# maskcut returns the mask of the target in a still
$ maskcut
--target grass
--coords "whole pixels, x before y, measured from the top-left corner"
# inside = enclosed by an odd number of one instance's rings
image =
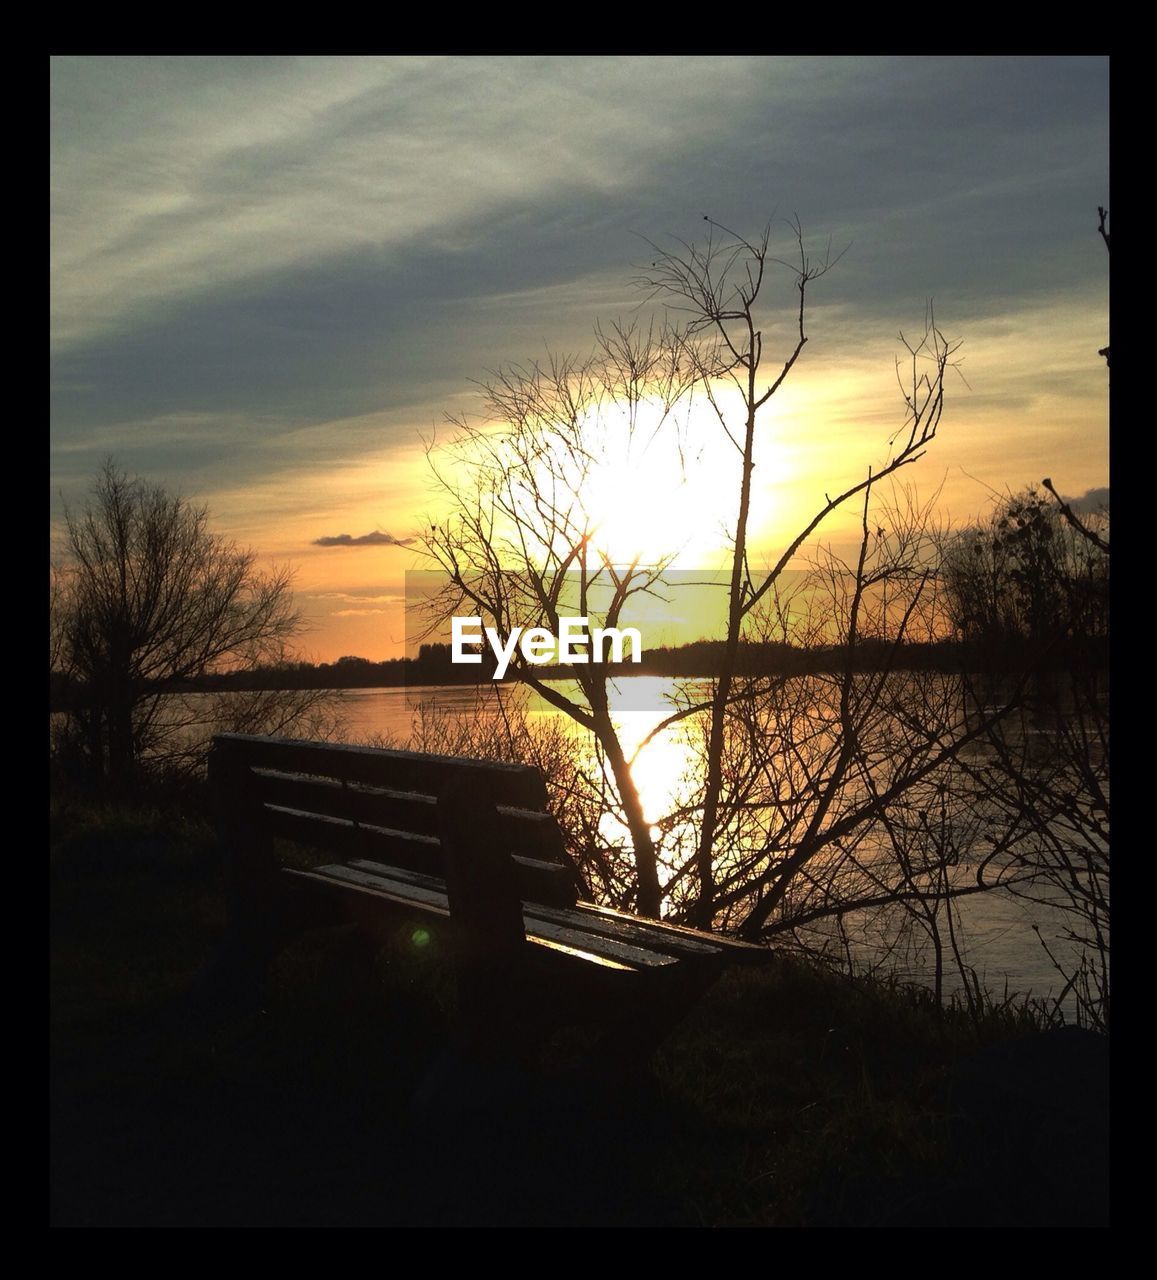
[[[491,1103],[463,1117],[416,1112],[410,1099],[450,1043],[451,991],[445,958],[436,944],[416,949],[404,931],[389,945],[373,946],[348,927],[316,932],[278,959],[262,1006],[209,1014],[188,1002],[187,992],[225,926],[219,850],[207,821],[182,809],[56,803],[52,840],[53,1221],[59,1226],[636,1225],[685,1226],[1047,1224],[1106,1219],[1105,1117],[1083,1076],[1064,1088],[1072,1057],[1058,1045],[1041,1073],[1057,1085],[1042,1103],[1035,1088],[1015,1093],[1018,1063],[1042,1038],[1023,1010],[994,1011],[978,1025],[901,986],[856,984],[785,960],[725,977],[687,1016],[658,1054],[650,1087],[541,1075],[471,1081]]]

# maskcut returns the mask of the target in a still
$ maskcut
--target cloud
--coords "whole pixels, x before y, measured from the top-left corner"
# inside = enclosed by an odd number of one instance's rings
[[[327,547],[341,546],[345,547],[360,546],[396,546],[403,547],[412,545],[414,538],[398,539],[387,532],[381,531],[374,531],[358,537],[346,533],[321,537],[314,540],[312,545]]]
[[[346,609],[333,612],[331,616],[340,618],[379,615],[389,612],[385,609],[371,608],[369,609]]]
[[[1063,499],[1076,513],[1087,513],[1096,512],[1104,508],[1108,508],[1110,503],[1109,488],[1105,487],[1088,489],[1080,498],[1067,497]]]
[[[1106,59],[955,59],[527,58],[84,58],[52,60],[53,471],[65,465],[78,484],[112,448],[127,465],[210,497],[229,484],[250,486],[308,464],[312,478],[413,439],[483,371],[542,351],[586,348],[593,315],[628,311],[640,301],[628,284],[645,236],[698,232],[707,210],[743,230],[798,211],[813,248],[854,246],[815,294],[816,349],[862,351],[866,334],[890,335],[934,294],[952,333],[971,338],[983,320],[1034,300],[1051,312],[1057,290],[1104,289],[1106,259],[1088,219],[1107,186]],[[1104,343],[1103,303],[1094,307],[1093,352]],[[381,417],[380,430],[328,424]],[[840,325],[824,325],[820,305],[841,311]],[[1027,346],[1012,333],[1001,354]]]
[[[477,408],[472,378],[543,351],[587,350],[593,317],[630,313],[642,298],[629,283],[649,238],[702,233],[704,212],[751,233],[773,215],[776,254],[793,252],[781,219],[799,213],[811,253],[852,248],[814,290],[814,345],[779,405],[803,404],[808,370],[869,364],[889,381],[895,330],[917,323],[928,296],[950,336],[965,338],[970,392],[958,391],[963,443],[983,413],[1026,423],[1017,457],[992,448],[988,484],[1048,473],[1104,401],[1074,395],[1061,356],[1078,347],[1102,376],[1107,260],[1095,230],[1095,208],[1107,189],[1108,58],[462,58],[62,57],[52,59],[52,490],[77,503],[103,456],[204,500],[235,536],[286,554],[318,523],[365,520],[342,511],[393,511],[396,528],[417,521],[419,438],[445,411]],[[842,431],[891,420],[849,380],[837,413]],[[1096,443],[1083,446],[1073,488],[1105,479]],[[408,545],[381,533],[317,538],[316,547]],[[792,295],[790,274],[774,276],[765,295],[773,316]],[[334,580],[374,558],[325,557]],[[1063,416],[1064,436],[1027,429]],[[797,409],[801,438],[817,436],[803,407]],[[964,460],[976,472],[981,444]]]
[[[335,591],[315,593],[314,598],[322,600],[333,600],[345,603],[359,605],[394,604],[406,603],[406,595],[397,593],[381,594],[357,594],[346,592]]]
[[[695,76],[682,75],[679,61],[667,59],[453,58],[149,58],[61,57],[52,62],[54,333],[66,345],[99,331],[111,331],[192,297],[357,250],[392,258],[420,240],[452,251],[475,238],[480,222],[496,221],[560,192],[622,193],[670,149],[713,141],[732,124],[726,110],[754,110],[767,80],[756,60],[699,58]]]

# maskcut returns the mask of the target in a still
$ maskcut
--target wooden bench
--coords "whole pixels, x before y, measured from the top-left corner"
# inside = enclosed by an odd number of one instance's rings
[[[516,764],[235,734],[219,734],[213,740],[208,769],[219,827],[228,852],[232,903],[231,963],[259,971],[271,955],[304,927],[350,919],[375,929],[413,920],[425,937],[445,938],[455,959],[461,1032],[475,1053],[522,1054],[564,1024],[597,1024],[602,1052],[616,1063],[648,1052],[728,963],[761,962],[766,949],[580,901],[580,882],[547,804],[546,787],[537,769]],[[277,837],[335,858],[309,868],[284,864],[274,846]]]

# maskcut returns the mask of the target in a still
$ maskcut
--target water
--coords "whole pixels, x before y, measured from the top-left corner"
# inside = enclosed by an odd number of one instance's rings
[[[342,737],[351,742],[370,741],[379,737],[405,747],[415,730],[420,730],[423,716],[431,712],[445,716],[469,719],[480,713],[491,713],[497,711],[498,699],[505,707],[521,709],[531,718],[542,719],[561,718],[561,714],[528,688],[509,684],[491,686],[417,686],[347,690],[342,695],[340,712],[343,724]]]
[[[585,733],[542,697],[523,686],[497,685],[481,689],[471,686],[348,690],[342,701],[343,737],[350,741],[385,740],[397,746],[413,745],[430,750],[463,749],[451,736],[455,728],[487,722],[503,733],[509,723],[561,727],[582,746]],[[1040,902],[1027,902],[1001,890],[956,899],[956,934],[965,959],[988,989],[1000,996],[1007,990],[1045,1000],[1056,998],[1063,984],[1041,941],[1067,966],[1075,952],[1065,935],[1065,918],[1059,909]],[[859,968],[876,964],[911,981],[931,983],[933,949],[924,935],[896,950],[894,936],[878,911],[855,913],[845,918],[843,940],[827,925],[827,939],[838,951],[848,946]],[[694,750],[685,726],[665,731],[641,751],[633,772],[648,821],[658,824],[679,800],[681,782],[692,769]],[[616,719],[629,756],[661,716],[653,708],[676,682],[658,677],[633,677],[621,682]],[[940,918],[946,964],[943,981],[946,993],[959,990],[962,982],[950,955],[948,934]],[[605,814],[598,830],[608,844],[623,844],[626,834],[621,824]],[[680,686],[694,698],[706,696],[708,681],[682,681]],[[953,874],[966,883],[975,873],[967,855]],[[1075,1002],[1070,995],[1061,1005],[1071,1018]],[[562,681],[556,686],[564,693],[574,692],[574,686]],[[678,827],[666,834],[669,842],[678,838]],[[813,930],[809,942],[822,941],[821,934]]]

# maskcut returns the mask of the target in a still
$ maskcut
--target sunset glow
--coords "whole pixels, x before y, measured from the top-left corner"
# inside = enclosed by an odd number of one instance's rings
[[[743,232],[773,222],[773,249],[791,260],[790,216],[799,216],[809,254],[844,254],[808,296],[807,347],[759,421],[750,524],[754,562],[772,559],[833,491],[884,463],[902,412],[893,369],[901,333],[919,333],[930,299],[944,333],[963,344],[936,445],[908,477],[959,521],[980,511],[993,493],[1051,476],[1067,495],[1105,488],[1108,479],[1106,382],[1097,351],[1107,340],[1107,263],[1096,233],[1096,206],[1107,199],[1107,73],[1104,59],[699,59],[690,78],[667,59],[119,59],[64,57],[53,60],[53,548],[60,551],[62,500],[76,505],[104,457],[207,503],[220,532],[295,570],[299,605],[311,623],[302,648],[314,659],[398,654],[405,626],[397,608],[426,523],[440,511],[423,443],[444,438],[446,415],[483,413],[476,381],[502,366],[590,348],[594,324],[645,315],[646,296],[630,284],[653,248],[697,236],[705,212]],[[682,569],[723,564],[735,517],[740,458],[702,397],[677,422],[592,432],[608,442],[582,492],[598,547],[616,561],[669,559]],[[790,274],[775,266],[766,282],[761,376],[771,381],[795,342],[796,298]],[[837,543],[854,535],[854,515],[841,513],[824,530]],[[752,149],[745,119],[781,121]],[[736,96],[723,106],[706,86],[727,82]],[[407,124],[390,112],[408,101]]]

